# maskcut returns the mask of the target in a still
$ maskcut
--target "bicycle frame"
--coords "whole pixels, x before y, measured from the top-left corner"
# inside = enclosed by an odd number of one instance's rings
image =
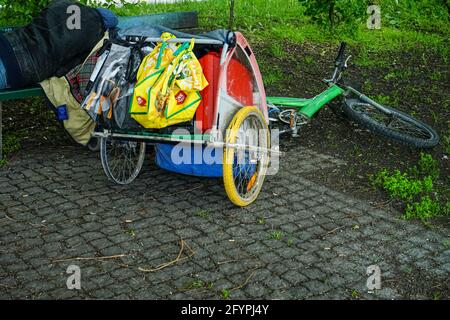
[[[309,119],[310,119],[322,108],[337,97],[344,94],[349,91],[357,91],[352,88],[344,86],[345,89],[338,85],[338,84],[341,79],[343,71],[347,68],[347,64],[351,56],[344,60],[344,56],[346,44],[344,41],[340,47],[338,56],[335,61],[335,69],[331,79],[324,79],[323,81],[330,87],[315,97],[311,99],[282,98],[276,97],[268,97],[267,100],[268,103],[279,107],[279,109],[296,109],[297,113]],[[297,120],[295,119],[297,116],[293,114],[291,116],[291,130],[296,134],[297,129],[295,124]]]
[[[267,103],[287,108],[292,107],[296,108],[298,112],[304,115],[308,118],[312,118],[320,109],[340,95],[344,94],[345,90],[336,84],[334,84],[315,97],[310,99],[293,98],[273,97],[267,97]]]

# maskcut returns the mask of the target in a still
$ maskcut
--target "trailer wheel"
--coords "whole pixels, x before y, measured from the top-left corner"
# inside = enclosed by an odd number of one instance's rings
[[[226,192],[229,198],[235,205],[243,207],[249,205],[255,201],[260,194],[265,178],[267,172],[270,159],[270,153],[266,150],[270,149],[270,132],[266,121],[262,113],[255,107],[245,107],[236,113],[227,130],[225,142],[223,168],[224,184]]]
[[[101,162],[106,175],[113,182],[120,185],[125,185],[129,184],[135,180],[141,171],[145,158],[146,146],[145,142],[141,142],[127,141],[108,138],[101,138],[100,145]]]

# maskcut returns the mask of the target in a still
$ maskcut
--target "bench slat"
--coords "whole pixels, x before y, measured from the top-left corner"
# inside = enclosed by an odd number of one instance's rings
[[[45,94],[44,90],[40,87],[33,87],[35,88],[30,88],[15,90],[0,90],[0,101],[15,100],[28,98],[33,97],[44,96]]]
[[[119,17],[119,23],[118,27],[122,29],[133,27],[138,27],[144,24],[149,25],[161,25],[173,29],[187,29],[198,28],[198,13],[194,11],[192,12],[178,12],[157,14],[137,16],[123,17]]]
[[[177,12],[154,14],[138,16],[130,16],[118,17],[119,23],[118,27],[122,29],[126,28],[143,26],[143,24],[152,25],[161,25],[173,29],[189,29],[198,28],[198,12],[194,11],[189,12]],[[0,33],[4,33],[13,31],[15,27],[11,26],[0,27]]]

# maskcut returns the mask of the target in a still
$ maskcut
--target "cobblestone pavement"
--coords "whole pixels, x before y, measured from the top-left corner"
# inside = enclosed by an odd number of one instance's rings
[[[263,192],[256,204],[244,209],[234,207],[226,198],[221,180],[187,177],[164,172],[148,161],[140,177],[131,187],[112,186],[104,176],[98,156],[78,147],[69,146],[58,148],[38,147],[21,151],[7,168],[0,169],[0,298],[64,299],[69,298],[116,298],[161,299],[222,298],[224,288],[236,299],[256,298],[277,299],[423,298],[449,297],[450,241],[447,230],[430,229],[417,222],[399,220],[398,216],[373,207],[366,202],[346,196],[302,178],[302,173],[320,170],[330,170],[346,163],[299,147],[286,153],[279,175],[268,178]],[[195,253],[178,263],[153,273],[142,272],[138,268],[153,268],[176,258],[180,250],[181,238]],[[381,268],[382,289],[370,294],[366,287],[367,269],[372,264]],[[81,268],[82,290],[69,291],[66,286],[68,266],[73,264]],[[98,259],[58,261],[79,257]],[[99,257],[127,255],[110,260]]]

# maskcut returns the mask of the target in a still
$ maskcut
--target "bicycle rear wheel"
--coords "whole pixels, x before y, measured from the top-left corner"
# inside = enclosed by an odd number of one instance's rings
[[[426,124],[407,114],[390,107],[383,106],[390,111],[390,115],[373,105],[360,99],[346,99],[343,105],[343,109],[346,115],[352,120],[363,127],[388,138],[416,148],[431,148],[436,146],[439,142],[439,136],[435,130]]]

